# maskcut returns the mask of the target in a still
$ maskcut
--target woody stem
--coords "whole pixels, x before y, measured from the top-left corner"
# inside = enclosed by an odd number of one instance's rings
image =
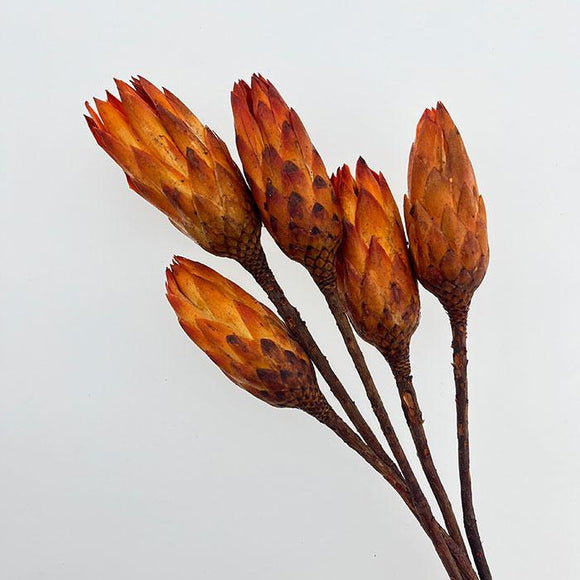
[[[247,259],[239,262],[250,273],[266,293],[292,334],[308,354],[314,364],[318,369],[334,395],[361,436],[380,460],[401,476],[396,465],[386,452],[338,377],[334,372],[327,359],[318,346],[296,308],[289,302],[269,266],[262,247]]]
[[[305,410],[332,430],[350,447],[357,453],[378,472],[382,475],[385,479],[397,492],[413,513],[431,540],[450,578],[454,580],[478,580],[466,558],[458,558],[450,547],[449,538],[445,532],[437,523],[432,514],[419,513],[416,508],[409,489],[398,473],[382,462],[374,453],[346,423],[337,415],[327,402],[323,401],[320,405],[312,409]]]
[[[470,451],[469,444],[468,409],[467,350],[466,346],[467,334],[467,321],[469,306],[448,310],[452,332],[453,363],[456,392],[457,431],[458,447],[458,458],[464,526],[478,572],[482,580],[491,580],[492,576],[485,555],[477,523],[473,502],[470,468]]]
[[[460,529],[449,498],[440,478],[434,463],[424,428],[422,415],[412,378],[409,354],[409,344],[407,343],[394,351],[383,351],[382,353],[392,370],[399,393],[404,414],[415,445],[417,455],[444,519],[447,528],[451,536],[460,548],[467,553]]]
[[[418,483],[396,434],[388,413],[383,403],[359,346],[343,306],[340,300],[335,283],[320,287],[324,295],[359,375],[372,408],[379,422],[382,431],[404,476],[410,487],[415,488],[418,496],[422,495]]]
[[[406,455],[399,441],[387,411],[383,403],[359,346],[339,296],[335,282],[318,285],[325,297],[351,357],[364,386],[368,398],[394,456],[408,485],[413,503],[419,515],[428,525],[435,520],[428,502],[409,463]]]
[[[270,268],[262,248],[250,258],[239,262],[249,272],[264,290],[293,335],[308,354],[364,441],[347,425],[337,415],[331,427],[343,440],[380,473],[395,489],[403,499],[430,538],[435,534],[443,539],[462,572],[463,580],[478,580],[466,555],[438,523],[433,518],[427,523],[414,505],[408,486],[395,463],[387,454],[354,402],[322,353],[297,310],[287,299]],[[437,553],[442,552],[443,548],[439,548]]]

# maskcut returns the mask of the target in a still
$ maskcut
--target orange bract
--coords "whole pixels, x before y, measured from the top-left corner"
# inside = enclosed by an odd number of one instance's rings
[[[167,274],[167,296],[178,317],[180,323],[188,335],[220,368],[233,382],[257,397],[272,405],[280,407],[295,407],[308,411],[320,404],[322,396],[318,388],[312,364],[303,349],[289,336],[287,328],[274,313],[235,284],[204,265],[177,256]]]
[[[122,81],[116,81],[120,99],[107,92],[107,100],[95,99],[96,110],[87,103],[89,114],[86,118],[90,129],[98,143],[124,170],[130,187],[168,216],[173,224],[211,253],[241,259],[255,252],[259,243],[260,222],[243,177],[230,155],[225,144],[207,127],[174,95],[166,89],[160,90],[141,76],[131,80],[132,86]]]
[[[342,234],[340,210],[323,163],[296,112],[288,107],[273,85],[262,77],[254,74],[250,86],[242,80],[235,84],[231,97],[236,133],[236,142],[245,173],[255,200],[265,225],[283,251],[291,258],[306,266],[320,285],[334,278],[334,265],[336,253]]]
[[[357,331],[363,338],[383,351],[390,353],[407,346],[411,336],[418,324],[420,307],[417,285],[411,268],[399,212],[384,176],[371,170],[360,157],[357,163],[355,180],[346,164],[338,170],[332,181],[343,211],[345,232],[337,263],[337,279],[350,317]]]
[[[409,194],[405,198],[405,217],[411,253],[416,273],[422,284],[437,296],[447,310],[468,305],[474,292],[482,281],[486,271],[489,259],[486,216],[483,200],[479,194],[472,166],[457,128],[443,105],[438,102],[437,109],[427,109],[418,124],[415,142],[412,147],[409,161],[408,182]]]

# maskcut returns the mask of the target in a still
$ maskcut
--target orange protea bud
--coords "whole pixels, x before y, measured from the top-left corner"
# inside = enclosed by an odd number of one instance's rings
[[[98,143],[121,167],[125,173],[130,187],[166,214],[175,226],[211,253],[243,260],[249,254],[253,254],[258,246],[261,225],[248,189],[239,169],[232,159],[224,142],[197,118],[179,99],[166,89],[160,90],[142,77],[132,79],[132,87],[122,81],[115,81],[120,95],[120,99],[107,92],[107,101],[95,99],[96,111],[87,103],[89,114],[86,118],[90,129]]]
[[[418,324],[420,307],[417,283],[412,273],[400,214],[384,176],[371,170],[363,159],[358,158],[355,180],[346,164],[337,171],[332,182],[342,208],[344,225],[344,235],[337,262],[337,281],[354,326],[363,339],[378,347],[385,354],[395,354],[408,347],[410,339]]]
[[[296,112],[288,107],[273,85],[262,77],[254,74],[249,87],[243,80],[236,83],[232,93],[232,101],[238,149],[247,179],[265,225],[283,251],[292,259],[304,265],[321,286],[334,280],[335,259],[342,233],[340,210],[324,165]]]
[[[266,402],[277,407],[297,407],[312,413],[323,405],[324,399],[318,388],[312,364],[303,349],[290,336],[286,327],[274,313],[235,284],[204,265],[177,256],[167,274],[167,295],[181,325],[189,336],[220,368],[232,381],[247,391]]]
[[[408,174],[409,197],[405,197],[405,217],[411,253],[416,273],[422,284],[438,298],[447,310],[466,307],[484,277],[489,259],[485,206],[479,194],[474,173],[459,132],[444,106],[438,102],[437,109],[427,109],[418,124],[415,141],[411,149]]]

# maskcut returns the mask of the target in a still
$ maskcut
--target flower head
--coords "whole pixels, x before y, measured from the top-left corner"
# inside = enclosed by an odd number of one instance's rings
[[[363,159],[359,158],[354,179],[347,165],[338,169],[332,181],[343,211],[344,235],[337,263],[337,280],[353,325],[361,336],[386,354],[393,354],[406,347],[418,324],[420,308],[417,284],[412,272],[400,215],[387,183],[382,173],[377,174],[369,168]]]
[[[438,102],[437,109],[427,109],[417,125],[416,138],[410,153],[408,177],[408,195],[405,199],[405,217],[411,253],[416,273],[422,284],[437,296],[447,310],[467,306],[485,274],[489,259],[485,206],[478,190],[472,166],[457,128],[443,105]]]
[[[86,118],[90,129],[98,143],[123,169],[130,187],[168,216],[175,226],[211,253],[241,259],[254,252],[259,242],[261,224],[242,175],[222,140],[198,119],[176,96],[166,89],[160,90],[141,76],[131,80],[132,86],[122,81],[116,81],[120,99],[107,92],[107,100],[94,99],[96,110],[87,103],[89,114]]]
[[[298,343],[291,338],[286,327],[274,313],[235,284],[204,265],[177,256],[167,274],[167,295],[181,325],[188,335],[234,383],[266,402],[277,407],[296,407],[308,411],[320,406],[323,399],[317,385],[314,371],[310,360]]]
[[[282,250],[292,259],[304,265],[320,285],[334,279],[335,258],[342,234],[340,210],[324,165],[296,112],[287,105],[273,85],[261,76],[253,75],[250,86],[242,80],[235,84],[232,94],[232,102],[239,155],[253,195],[265,225]]]

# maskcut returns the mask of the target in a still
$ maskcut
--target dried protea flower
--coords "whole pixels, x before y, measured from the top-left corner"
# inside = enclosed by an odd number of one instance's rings
[[[427,109],[418,123],[415,141],[411,149],[408,174],[409,197],[405,197],[405,217],[411,253],[416,273],[422,284],[437,297],[448,311],[467,307],[475,291],[484,277],[489,259],[485,209],[482,198],[479,194],[472,166],[457,128],[443,105],[438,102],[437,109]]]
[[[167,274],[167,296],[178,317],[180,323],[188,335],[221,369],[233,382],[252,394],[273,406],[299,408],[314,414],[325,405],[325,400],[318,388],[313,368],[309,358],[296,341],[291,338],[286,327],[274,313],[235,284],[204,265],[177,256]]]
[[[332,182],[343,211],[344,235],[337,262],[338,284],[345,301],[350,318],[361,337],[377,347],[387,356],[393,356],[406,349],[419,321],[420,306],[417,284],[411,268],[400,214],[384,176],[371,170],[363,159],[359,158],[354,179],[347,165],[337,170]]]
[[[236,83],[232,93],[232,101],[238,149],[247,179],[265,225],[283,251],[292,259],[304,265],[318,284],[323,286],[334,279],[335,259],[342,232],[340,210],[324,165],[296,112],[288,107],[273,85],[262,77],[253,75],[250,86],[243,81]]]
[[[122,81],[115,81],[120,95],[120,99],[107,92],[107,101],[95,99],[96,111],[87,103],[90,116],[86,116],[89,127],[100,146],[119,164],[125,173],[130,187],[166,214],[175,226],[212,254],[243,260],[254,253],[259,244],[261,223],[243,177],[223,141],[197,118],[179,99],[166,89],[160,90],[142,77],[132,79],[132,86]]]

